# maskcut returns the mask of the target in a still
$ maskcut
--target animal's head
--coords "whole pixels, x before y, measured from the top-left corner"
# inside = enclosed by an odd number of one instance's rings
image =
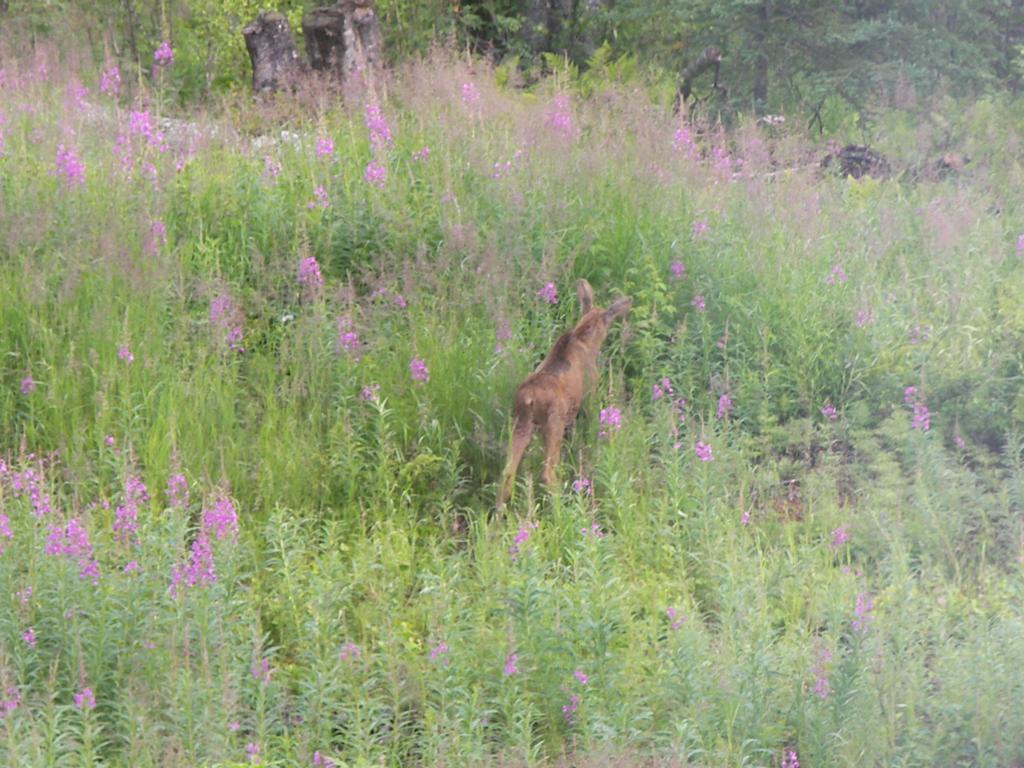
[[[632,301],[631,297],[624,297],[617,300],[607,309],[594,306],[593,291],[590,285],[584,278],[577,282],[577,291],[581,312],[581,318],[573,330],[573,336],[587,344],[595,353],[605,339],[612,322],[619,317],[623,316],[629,311]]]

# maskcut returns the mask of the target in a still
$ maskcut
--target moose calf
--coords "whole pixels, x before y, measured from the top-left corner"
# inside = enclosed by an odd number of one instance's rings
[[[544,436],[545,456],[542,480],[550,489],[557,483],[556,470],[560,457],[561,445],[566,428],[574,422],[583,395],[596,381],[596,357],[613,321],[628,312],[632,301],[629,297],[619,299],[607,309],[593,307],[593,291],[587,280],[580,280],[576,286],[582,316],[574,328],[563,332],[538,368],[523,381],[514,395],[514,427],[506,465],[497,499],[497,510],[501,510],[510,495],[518,466],[535,430],[539,429]]]

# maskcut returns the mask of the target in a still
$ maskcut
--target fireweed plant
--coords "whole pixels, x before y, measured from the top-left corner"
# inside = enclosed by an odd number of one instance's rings
[[[960,179],[919,183],[823,178],[816,168],[824,145],[767,123],[682,124],[654,91],[607,81],[587,100],[561,75],[525,93],[502,87],[487,65],[441,54],[396,71],[383,99],[318,111],[308,103],[250,104],[171,121],[115,62],[74,72],[43,46],[32,57],[0,59],[0,752],[8,765],[540,765],[570,755],[574,764],[1007,766],[1024,760],[1022,570],[1024,268],[1020,104],[990,100],[946,110],[942,135],[930,136],[907,112],[879,112],[883,151],[908,161],[954,135],[973,159]],[[564,450],[560,493],[533,487],[542,451],[533,446],[515,501],[500,518],[490,514],[509,430],[511,391],[576,315],[574,281],[585,276],[600,297],[633,296],[628,322],[612,332],[598,366],[600,382]],[[173,48],[151,41],[164,82],[174,73]]]

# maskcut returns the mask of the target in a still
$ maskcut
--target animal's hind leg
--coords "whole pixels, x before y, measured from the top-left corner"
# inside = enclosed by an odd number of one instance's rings
[[[557,484],[557,475],[556,471],[560,460],[560,452],[566,426],[564,418],[556,418],[552,414],[544,426],[545,458],[542,480],[547,486],[549,490],[554,490]]]
[[[500,511],[510,496],[519,463],[532,437],[533,425],[531,421],[517,420],[513,432],[506,465],[502,475],[502,481],[497,500],[496,508]]]

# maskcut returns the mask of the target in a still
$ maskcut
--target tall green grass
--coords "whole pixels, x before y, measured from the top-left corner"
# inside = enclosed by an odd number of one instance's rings
[[[394,141],[374,147],[359,103],[309,112],[309,102],[229,106],[194,125],[153,123],[163,140],[129,133],[129,101],[98,94],[91,72],[83,108],[57,78],[40,78],[30,61],[4,60],[0,229],[0,523],[0,676],[3,756],[10,765],[314,765],[535,765],[569,759],[576,764],[778,765],[791,749],[803,765],[1011,765],[1024,760],[1024,731],[1016,703],[1024,692],[1021,339],[1024,334],[1018,103],[982,101],[949,116],[948,131],[973,157],[961,177],[920,183],[822,178],[816,164],[824,149],[792,131],[751,123],[726,131],[691,125],[692,153],[676,119],[623,85],[597,89],[584,101],[555,79],[526,94],[497,87],[488,68],[439,55],[397,72],[381,105]],[[539,488],[539,448],[528,453],[509,512],[491,514],[515,387],[577,314],[573,285],[586,277],[603,303],[630,294],[634,308],[605,344],[600,381],[564,449],[560,491]],[[912,163],[940,143],[896,113],[882,116],[887,151]],[[137,506],[137,543],[114,530],[133,476],[149,490]],[[84,163],[85,183],[69,185],[54,169],[58,144],[74,150]],[[217,580],[175,581],[208,542]],[[238,512],[238,532],[217,538],[209,514],[226,497]],[[299,262],[314,257],[324,285],[300,286]],[[623,426],[600,437],[599,409],[619,407]],[[191,500],[175,504],[167,480],[183,473]],[[63,540],[72,519],[88,534],[88,546]],[[387,168],[382,187],[363,180],[370,161]],[[913,429],[913,405],[928,407],[929,430]],[[358,334],[358,350],[339,344],[339,328]],[[427,382],[409,375],[413,357],[426,363]],[[318,137],[334,141],[330,158],[316,155]],[[559,295],[550,305],[537,292],[551,281]],[[698,459],[696,441],[711,445],[713,461]],[[666,377],[673,394],[653,396]],[[717,417],[722,394],[734,409]]]

